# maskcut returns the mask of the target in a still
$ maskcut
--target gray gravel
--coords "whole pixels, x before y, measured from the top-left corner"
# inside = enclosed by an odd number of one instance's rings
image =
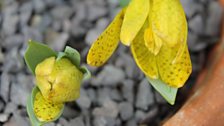
[[[66,45],[70,45],[80,51],[82,58],[82,63],[86,63],[86,55],[91,44],[106,27],[120,9],[118,4],[119,0],[1,0],[0,4],[4,5],[0,9],[0,126],[30,126],[26,111],[26,105],[27,97],[31,92],[32,88],[35,84],[35,80],[26,66],[23,58],[27,45],[27,41],[31,39],[45,43],[57,51],[62,51]],[[180,104],[184,101],[182,92],[186,92],[186,88],[178,92],[181,94],[177,97],[176,106],[170,107],[166,102],[149,84],[142,73],[137,66],[132,57],[128,48],[120,44],[117,50],[110,60],[103,67],[95,68],[88,66],[93,75],[90,80],[84,82],[81,89],[81,96],[77,101],[66,104],[64,112],[61,118],[58,121],[45,125],[48,126],[136,126],[140,124],[153,125],[159,125],[166,115],[170,115],[179,108]],[[206,58],[207,49],[218,41],[220,33],[220,25],[223,10],[215,0],[181,0],[185,9],[189,25],[188,41],[193,67],[193,73],[190,79],[191,83],[201,69]]]

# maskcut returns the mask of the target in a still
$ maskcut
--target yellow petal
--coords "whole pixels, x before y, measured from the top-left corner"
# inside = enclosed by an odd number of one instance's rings
[[[154,0],[152,3],[152,9],[150,14],[151,24],[153,32],[165,42],[166,42],[168,46],[172,47],[176,45],[178,43],[184,43],[185,45],[185,39],[187,32],[187,23],[184,11],[180,2],[180,0]]]
[[[34,104],[34,112],[39,121],[43,122],[47,122],[52,121],[61,114],[61,110],[63,109],[63,105],[62,103],[60,104],[55,104],[51,102],[45,100],[40,92],[38,92],[35,97]]]
[[[158,78],[158,73],[157,68],[155,55],[149,51],[147,47],[145,46],[144,37],[144,29],[147,27],[143,27],[141,31],[138,34],[131,44],[131,50],[134,58],[138,66],[144,73],[145,74],[151,78],[154,79]]]
[[[144,34],[144,38],[145,44],[149,51],[155,55],[157,55],[159,52],[162,45],[162,41],[158,36],[153,33],[151,27],[150,27],[146,29]]]
[[[191,62],[187,46],[184,46],[184,50],[182,55],[181,55],[179,60],[177,62],[173,63],[173,60],[176,56],[179,50],[180,46],[172,47],[163,46],[161,49],[160,53],[157,56],[157,62],[160,76],[163,81],[169,85],[177,88],[182,87],[186,81],[189,77],[190,73],[191,75],[192,67]]]
[[[138,33],[141,28],[144,24],[148,16],[150,4],[149,5],[149,0],[132,0],[129,4],[126,11],[124,18],[124,19],[121,30],[121,42],[125,45],[129,46],[130,44]]]
[[[90,49],[87,56],[87,63],[92,66],[100,66],[104,64],[111,56],[117,47],[119,43],[120,37],[120,32],[121,26],[123,19],[124,14],[124,10],[122,10],[115,18],[113,21],[107,28],[98,38],[93,44]]]

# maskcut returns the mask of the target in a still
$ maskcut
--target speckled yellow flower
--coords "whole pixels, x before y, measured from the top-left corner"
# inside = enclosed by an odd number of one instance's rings
[[[120,11],[112,22],[108,27],[99,37],[93,44],[89,51],[87,58],[87,64],[94,66],[100,66],[104,64],[110,57],[113,53],[117,47],[120,41],[125,45],[130,46],[134,58],[137,64],[147,77],[154,79],[160,79],[170,86],[178,88],[183,86],[190,74],[192,69],[190,58],[186,41],[187,41],[187,24],[185,15],[183,9],[179,0],[133,0],[129,3],[128,7]]]

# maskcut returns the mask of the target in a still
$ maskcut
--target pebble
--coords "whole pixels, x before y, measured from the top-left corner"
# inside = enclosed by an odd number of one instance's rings
[[[45,6],[44,0],[33,0],[33,4],[35,12],[38,13],[42,13],[46,8],[46,4]]]
[[[102,71],[98,74],[96,78],[93,79],[92,84],[95,85],[100,85],[115,86],[119,84],[120,81],[121,83],[123,79],[124,81],[125,76],[124,72],[120,69],[111,65],[106,65]]]
[[[193,32],[197,34],[202,34],[205,28],[203,22],[204,22],[202,16],[200,15],[196,15],[195,17],[188,22],[189,28],[192,29]]]
[[[154,102],[153,97],[154,97],[152,92],[151,91],[149,83],[147,79],[145,77],[145,79],[140,82],[142,83],[140,83],[138,88],[137,97],[135,105],[136,107],[143,110],[147,110],[150,104],[151,106]]]
[[[69,126],[85,126],[84,122],[82,117],[78,117],[69,121]]]
[[[0,99],[0,110],[1,112],[4,108],[4,104]]]
[[[207,19],[208,18],[206,22],[206,27],[205,34],[211,36],[218,36],[220,31],[219,29],[220,29],[221,22],[223,15],[223,9],[221,5],[215,1],[211,1],[208,8],[209,9],[208,11],[208,15]]]
[[[4,113],[9,114],[13,113],[17,108],[17,105],[12,102],[8,102],[5,107],[4,112]]]
[[[110,88],[106,87],[102,88],[101,88],[97,90],[97,99],[95,99],[99,105],[103,105],[103,103],[109,100],[111,100],[110,94],[111,90]]]
[[[12,101],[14,103],[19,106],[20,105],[24,106],[25,107],[27,102],[27,98],[30,93],[29,89],[28,91],[27,88],[22,85],[24,84],[12,83],[11,87],[10,98]]]
[[[64,118],[74,118],[78,116],[79,114],[79,112],[67,105],[65,105],[64,109],[63,114],[62,114]]]
[[[135,119],[131,119],[127,121],[125,125],[126,126],[137,126],[137,123]]]
[[[93,5],[89,6],[87,8],[87,14],[88,12],[87,19],[89,21],[96,21],[97,19],[106,15],[108,10],[107,11],[106,7],[102,6]]]
[[[4,16],[2,28],[4,33],[7,35],[12,35],[16,32],[18,23],[19,23],[19,16],[17,15],[7,15],[5,16]]]
[[[103,107],[98,108],[94,108],[93,113],[91,113],[95,116],[100,116],[107,117],[116,118],[118,116],[119,112],[117,103],[109,100],[107,101],[103,104]]]
[[[79,106],[81,108],[85,109],[89,109],[91,105],[91,101],[86,92],[84,89],[81,89],[80,93],[80,97],[76,100],[76,102]]]
[[[59,6],[52,9],[51,12],[51,13],[55,20],[62,20],[70,18],[73,13],[73,9],[71,7],[63,5],[64,6]]]
[[[4,72],[3,72],[1,76],[0,92],[0,94],[5,102],[8,102],[9,98],[10,84],[10,78],[11,78],[9,74]]]
[[[5,122],[8,120],[9,116],[9,114],[0,114],[0,122],[4,123]]]
[[[128,120],[133,116],[134,112],[133,105],[131,103],[127,102],[123,102],[119,104],[119,108],[121,119],[124,121]]]
[[[127,79],[129,80],[124,80],[123,83],[122,88],[122,92],[123,96],[128,102],[133,103],[134,101],[134,84],[133,80]]]
[[[7,49],[10,50],[12,48],[21,46],[22,44],[25,40],[24,41],[24,36],[21,34],[14,34],[16,35],[9,36],[6,38],[2,45],[3,46]]]

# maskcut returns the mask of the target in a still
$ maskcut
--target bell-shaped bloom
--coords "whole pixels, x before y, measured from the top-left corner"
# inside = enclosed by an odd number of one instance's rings
[[[81,83],[83,79],[83,73],[73,64],[72,64],[70,60],[66,58],[60,58],[62,59],[58,60],[57,61],[55,57],[50,57],[38,64],[35,70],[36,78],[36,82],[45,100],[50,101],[54,103],[63,103],[76,100],[79,97],[80,93],[80,89]]]
[[[186,41],[187,41],[187,23],[184,11],[179,0],[133,0],[129,3],[128,7],[119,12],[112,22],[93,44],[90,49],[87,58],[87,64],[94,66],[100,66],[104,64],[110,57],[113,53],[117,47],[120,41],[125,45],[129,46],[130,44],[133,56],[137,64],[147,77],[154,79],[160,79],[169,85],[177,88],[182,87],[188,78],[191,73],[192,68],[190,58]]]

